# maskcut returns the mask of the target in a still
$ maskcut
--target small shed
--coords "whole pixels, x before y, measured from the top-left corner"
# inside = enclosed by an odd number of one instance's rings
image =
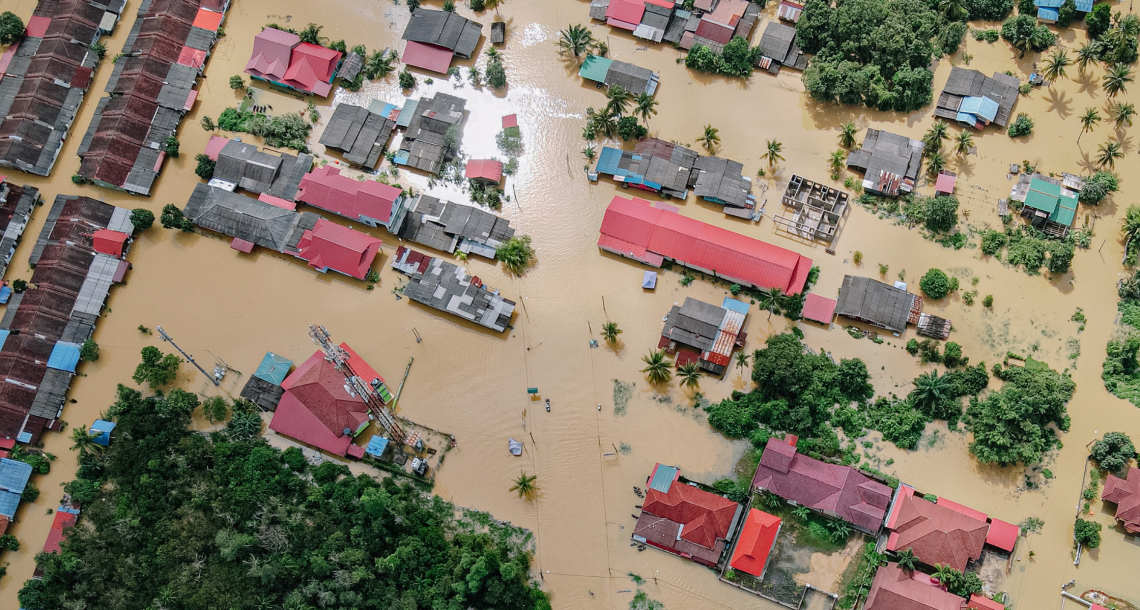
[[[129,237],[126,233],[105,229],[96,230],[93,236],[93,249],[97,252],[117,257],[121,257],[123,253],[124,247]]]
[[[499,21],[494,21],[491,25],[490,41],[494,44],[502,44],[505,40],[505,22]]]
[[[952,172],[944,171],[938,175],[935,186],[935,192],[936,196],[951,195],[955,192],[956,184],[956,174]]]
[[[784,0],[779,5],[777,11],[777,15],[779,19],[792,22],[793,23],[797,23],[800,18],[804,5],[786,0]]]
[[[294,363],[288,359],[268,351],[256,370],[254,376],[279,386],[287,376]]]
[[[465,167],[465,177],[470,180],[496,185],[501,181],[503,173],[503,166],[502,162],[491,159],[473,159],[468,161]]]
[[[389,444],[389,439],[379,436],[372,436],[364,450],[367,454],[377,458],[382,458]]]
[[[833,319],[837,301],[814,294],[807,294],[801,316],[805,319],[821,323],[821,324],[830,325]]]
[[[364,62],[364,57],[355,52],[350,52],[342,62],[339,74],[340,78],[347,81],[351,81],[357,77],[363,68]]]
[[[361,459],[365,454],[365,448],[354,444],[350,444],[347,448],[347,455],[352,458],[357,459]]]
[[[514,128],[518,127],[517,114],[510,114],[502,117],[502,129]]]
[[[642,288],[652,290],[654,290],[656,286],[658,276],[657,272],[653,271],[645,271],[643,274]]]
[[[988,532],[985,543],[1009,552],[1012,552],[1020,534],[1020,530],[1018,526],[996,519],[991,518]]]
[[[96,420],[91,426],[88,433],[92,436],[95,443],[104,446],[109,446],[111,438],[111,431],[115,428],[116,424],[112,422],[103,420]]]

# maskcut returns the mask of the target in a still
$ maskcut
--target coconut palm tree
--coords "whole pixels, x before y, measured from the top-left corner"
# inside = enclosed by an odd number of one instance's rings
[[[701,370],[696,362],[691,361],[678,368],[678,376],[682,386],[691,389],[695,389],[699,387],[699,381],[702,376]]]
[[[595,159],[597,155],[595,147],[591,144],[586,147],[582,152],[588,161],[592,163]]]
[[[911,404],[921,411],[928,412],[935,406],[952,395],[953,386],[952,378],[944,375],[939,377],[938,371],[935,370],[921,375],[914,380],[914,390],[910,393]]]
[[[698,139],[711,154],[712,154],[716,145],[720,143],[719,130],[710,125],[706,125],[702,136]]]
[[[943,14],[951,21],[965,20],[968,16],[968,11],[964,6],[962,0],[939,0],[938,5],[938,10]]]
[[[782,143],[776,140],[767,140],[766,145],[766,153],[762,156],[766,158],[770,167],[774,167],[775,161],[781,161],[785,158],[780,154],[782,150]]]
[[[829,163],[833,174],[837,175],[843,169],[846,158],[845,150],[840,149],[833,151],[829,159]]]
[[[1126,103],[1118,102],[1111,106],[1112,117],[1114,122],[1114,127],[1119,130],[1123,125],[1132,126],[1133,122],[1133,118],[1136,112],[1135,106],[1131,103]]]
[[[857,133],[857,129],[853,121],[840,125],[840,143],[843,148],[851,148],[855,142],[855,137]]]
[[[1102,168],[1107,166],[1111,169],[1115,169],[1115,161],[1123,156],[1119,142],[1110,141],[1103,144],[1099,147],[1096,162]]]
[[[593,36],[589,29],[583,25],[577,24],[568,27],[560,31],[558,43],[560,50],[560,54],[570,53],[576,58],[589,51],[594,40]]]
[[[624,115],[630,102],[634,97],[620,85],[615,84],[609,86],[606,92],[606,96],[608,100],[606,110],[609,115],[613,115],[620,116]]]
[[[908,547],[897,554],[896,560],[900,568],[907,571],[912,572],[917,568],[917,559],[913,551],[913,549]]]
[[[613,322],[608,322],[603,325],[601,334],[609,344],[614,344],[617,340],[617,336],[623,332],[618,326],[618,324]]]
[[[95,435],[90,434],[85,428],[75,426],[72,430],[71,439],[74,443],[71,447],[72,451],[77,451],[81,454],[86,454],[100,451],[103,447],[95,442]]]
[[[531,498],[538,490],[536,483],[536,475],[528,475],[521,471],[519,477],[517,477],[513,486],[508,489],[517,493],[519,498]]]
[[[834,519],[828,523],[828,527],[831,531],[830,536],[834,542],[838,542],[847,538],[850,534],[850,528],[846,521],[839,519]]]
[[[974,140],[971,132],[963,130],[955,137],[955,149],[958,155],[966,156],[974,146]]]
[[[927,173],[931,176],[937,176],[946,166],[946,159],[940,151],[936,150],[928,154],[927,165]]]
[[[1082,128],[1077,140],[1078,144],[1082,135],[1092,130],[1102,119],[1096,108],[1088,107],[1079,119],[1081,123]]]
[[[1117,63],[1110,67],[1103,78],[1103,88],[1106,94],[1109,98],[1113,98],[1120,93],[1126,93],[1127,85],[1133,81],[1131,74],[1131,69],[1129,65],[1121,63]]]
[[[648,94],[643,92],[635,97],[633,101],[635,105],[633,113],[641,117],[648,126],[649,117],[658,113],[656,107],[658,103],[654,98]]]
[[[933,576],[938,579],[940,583],[948,585],[957,575],[958,571],[952,567],[946,564],[937,564]]]
[[[779,288],[772,288],[772,289],[759,291],[758,300],[758,306],[762,309],[767,309],[769,312],[769,321],[773,313],[779,311],[783,302],[782,297],[782,290]]]
[[[495,47],[491,47],[484,53],[490,61],[494,61],[501,60],[502,54]]]
[[[1130,206],[1127,210],[1125,218],[1121,228],[1125,241],[1125,246],[1124,250],[1126,254],[1129,253],[1133,243],[1140,238],[1140,207]]]
[[[742,369],[746,368],[749,364],[749,356],[746,351],[741,351],[736,354],[736,365],[738,369]]]
[[[1046,61],[1042,74],[1045,79],[1049,81],[1051,86],[1053,81],[1057,79],[1067,77],[1066,69],[1072,62],[1063,48],[1057,48]]]
[[[658,350],[642,357],[642,361],[648,366],[640,371],[645,373],[649,382],[654,384],[667,383],[671,378],[670,363],[666,357],[664,350]]]
[[[924,152],[928,154],[941,149],[942,143],[948,136],[946,123],[941,120],[936,120],[929,131],[923,136]]]
[[[1089,64],[1097,61],[1097,56],[1099,52],[1098,43],[1094,41],[1088,41],[1078,49],[1076,62],[1079,72],[1083,73]]]

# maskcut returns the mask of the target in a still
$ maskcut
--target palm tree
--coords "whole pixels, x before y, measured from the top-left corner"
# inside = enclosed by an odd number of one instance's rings
[[[1106,166],[1111,169],[1115,169],[1115,161],[1123,156],[1119,142],[1109,141],[1099,147],[1099,151],[1096,160],[1097,164],[1102,168]]]
[[[741,351],[736,354],[736,365],[738,369],[746,368],[749,364],[750,358],[746,351]]]
[[[940,151],[937,150],[930,153],[927,160],[927,173],[931,176],[937,176],[946,166],[946,159]]]
[[[855,142],[855,137],[857,133],[857,129],[853,121],[840,125],[841,134],[840,132],[840,143],[843,148],[851,148]]]
[[[1090,131],[1102,120],[1096,108],[1089,107],[1080,118],[1082,129],[1077,141],[1078,143],[1082,135]]]
[[[798,520],[804,521],[808,519],[810,512],[808,508],[804,506],[800,505],[792,509],[791,512]]]
[[[699,380],[703,375],[697,363],[691,361],[678,368],[678,376],[682,386],[691,389],[695,389],[699,387]]]
[[[1066,69],[1072,62],[1067,56],[1065,49],[1057,48],[1046,61],[1044,69],[1042,73],[1043,77],[1050,82],[1050,87],[1054,80],[1066,77]]]
[[[777,160],[781,161],[785,159],[781,156],[782,147],[782,143],[776,140],[767,140],[766,146],[767,152],[762,156],[766,158],[770,167],[773,167]]]
[[[538,489],[535,475],[527,475],[521,471],[519,477],[517,477],[513,486],[508,489],[517,493],[519,498],[530,498]]]
[[[653,97],[648,94],[643,92],[634,98],[635,107],[634,114],[641,116],[647,126],[650,116],[657,114],[656,106],[659,104]]]
[[[936,120],[929,131],[923,137],[924,151],[928,154],[940,149],[943,142],[948,136],[946,123],[940,120]]]
[[[1114,123],[1114,127],[1119,130],[1126,124],[1130,127],[1133,123],[1133,117],[1136,113],[1136,109],[1132,103],[1121,103],[1117,102],[1111,106]]]
[[[935,406],[952,395],[953,387],[952,379],[945,375],[939,376],[938,371],[935,370],[921,375],[914,380],[915,389],[910,394],[911,403],[920,411],[929,412]]]
[[[1124,250],[1126,254],[1130,252],[1131,246],[1135,240],[1140,239],[1140,207],[1134,206],[1130,206],[1127,210],[1125,218],[1121,228],[1123,234],[1125,238],[1125,246]]]
[[[593,36],[587,27],[579,24],[567,27],[559,32],[559,37],[558,44],[560,48],[560,54],[571,53],[576,58],[589,51],[594,40]]]
[[[971,132],[964,130],[957,135],[955,142],[955,149],[958,154],[963,156],[967,155],[974,146],[974,141]]]
[[[1126,93],[1128,83],[1133,82],[1133,78],[1130,73],[1131,69],[1129,65],[1121,63],[1116,63],[1107,71],[1103,78],[1103,88],[1109,98],[1113,98],[1120,93]]]
[[[953,580],[957,576],[958,571],[952,567],[946,564],[937,564],[933,576],[938,579],[940,583],[947,584]]]
[[[595,147],[591,144],[586,147],[582,152],[589,162],[593,162],[597,155]]]
[[[832,170],[832,173],[837,175],[843,168],[846,157],[845,151],[838,149],[832,153],[829,159],[829,163]]]
[[[719,130],[710,125],[706,125],[702,136],[698,139],[711,154],[712,154],[716,145],[720,143]]]
[[[1077,50],[1077,59],[1076,63],[1079,71],[1083,73],[1089,64],[1096,61],[1099,52],[1098,43],[1094,41],[1088,41]]]
[[[769,320],[771,319],[772,313],[779,310],[783,302],[782,295],[782,290],[779,288],[773,288],[770,290],[760,290],[758,298],[758,306],[762,309],[767,309],[769,312]]]
[[[74,427],[71,436],[73,443],[71,449],[80,453],[81,455],[101,450],[102,446],[95,442],[95,435],[90,434],[86,429],[79,427]]]
[[[601,334],[608,343],[612,344],[616,342],[617,336],[623,332],[618,326],[618,324],[613,322],[608,322],[603,325]]]
[[[913,551],[913,549],[908,547],[897,554],[897,563],[901,569],[912,572],[917,568],[917,559]]]
[[[667,383],[671,378],[670,364],[665,355],[664,350],[659,350],[642,357],[642,361],[648,366],[640,371],[645,373],[650,383],[656,384],[663,383]]]
[[[831,537],[833,541],[838,542],[846,538],[850,535],[850,528],[846,522],[840,519],[836,519],[828,522],[828,527],[831,531],[830,537]]]
[[[953,21],[963,20],[969,15],[961,0],[939,0],[938,5],[938,10],[950,20]]]
[[[632,95],[620,85],[615,84],[609,86],[606,92],[606,96],[608,100],[606,109],[608,114],[619,116],[624,115],[628,105],[633,99]]]

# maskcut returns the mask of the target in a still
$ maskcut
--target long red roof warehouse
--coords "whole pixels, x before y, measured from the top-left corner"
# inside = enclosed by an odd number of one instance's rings
[[[627,199],[616,195],[607,209],[600,229],[599,248],[658,267],[666,257],[686,266],[708,271],[735,282],[765,289],[779,288],[786,294],[796,295],[803,291],[813,260],[788,250],[650,205],[648,201],[638,198]]]

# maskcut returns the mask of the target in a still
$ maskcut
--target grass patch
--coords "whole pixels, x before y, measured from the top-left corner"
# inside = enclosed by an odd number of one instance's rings
[[[614,378],[614,390],[613,395],[614,405],[614,414],[620,416],[625,414],[635,386],[635,382],[623,382]]]

